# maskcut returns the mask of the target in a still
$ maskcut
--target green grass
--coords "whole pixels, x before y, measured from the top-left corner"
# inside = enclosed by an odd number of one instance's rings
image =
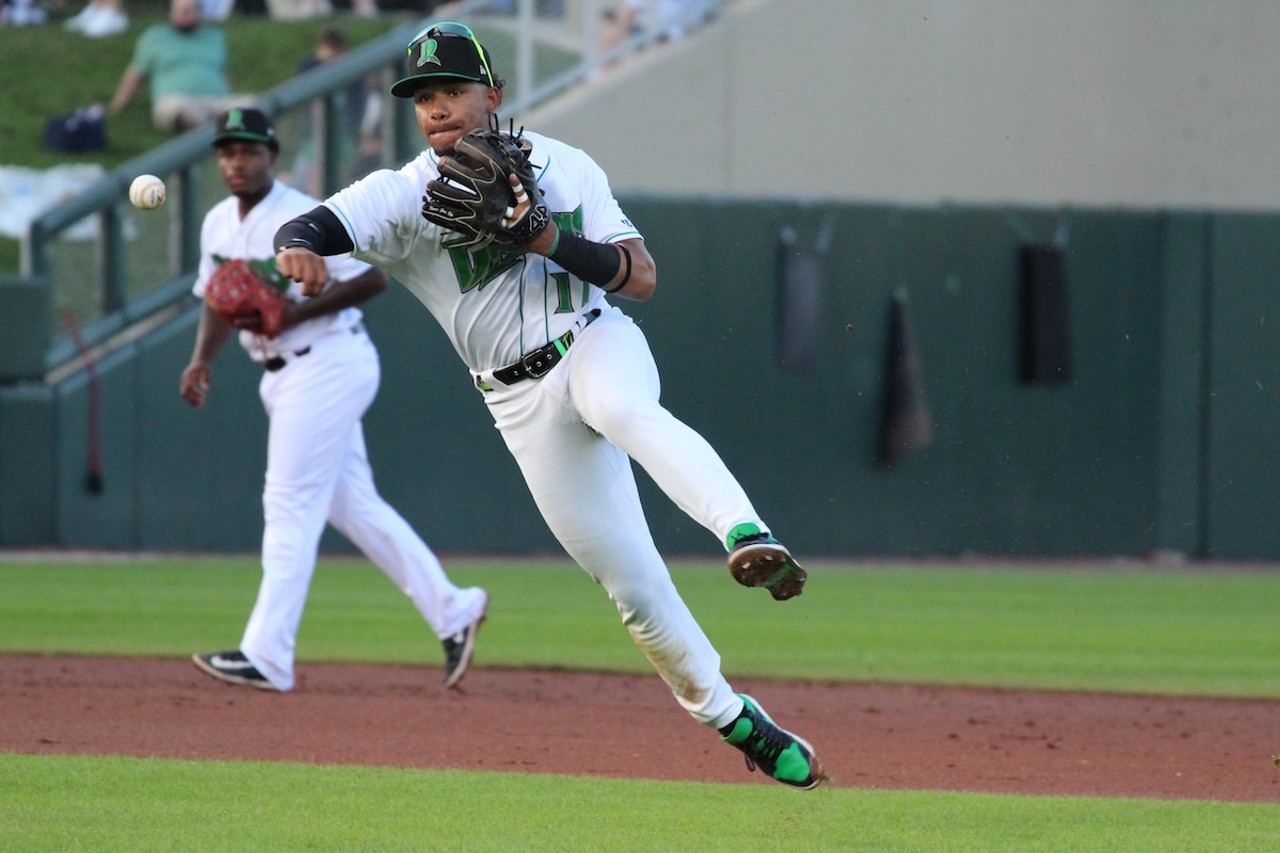
[[[732,785],[288,764],[0,754],[0,837],[11,850],[698,850],[1199,851],[1280,849],[1280,805],[1045,797],[824,788],[806,795],[770,785]],[[734,584],[718,563],[686,562],[673,569],[681,590],[735,675],[949,683],[1275,697],[1278,651],[1274,619],[1280,574],[1262,572],[966,569],[812,563],[808,594],[785,605]],[[58,560],[0,561],[0,651],[185,656],[193,650],[235,643],[252,606],[259,576],[256,557]],[[458,584],[483,584],[493,595],[479,666],[552,666],[649,672],[601,590],[566,560],[447,560],[450,573]],[[299,660],[434,663],[439,650],[406,599],[363,559],[324,559],[317,572],[299,641]]]
[[[821,789],[807,795],[772,787],[306,765],[0,755],[0,835],[10,850],[581,850],[622,851],[867,850],[1030,851],[1045,850],[1198,851],[1275,849],[1280,842],[1280,807],[1265,805]]]
[[[1280,697],[1274,666],[1280,654],[1273,603],[1280,599],[1280,573],[1184,571],[1175,572],[995,570],[811,563],[808,594],[784,604],[734,584],[717,562],[685,562],[672,569],[685,599],[722,654],[727,675],[1257,697]],[[0,563],[0,650],[135,655],[180,655],[237,640],[255,596],[260,572],[256,558],[184,558],[101,564]],[[602,590],[567,560],[522,561],[462,560],[448,563],[456,583],[484,585],[493,597],[485,635],[484,664],[649,672]],[[299,660],[425,662],[437,651],[411,604],[374,567],[358,559],[326,559],[317,571],[299,640]]]

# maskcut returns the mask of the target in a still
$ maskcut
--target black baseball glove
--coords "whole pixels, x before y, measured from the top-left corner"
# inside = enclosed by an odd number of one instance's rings
[[[532,146],[519,135],[477,128],[458,141],[452,154],[441,157],[438,164],[441,178],[429,181],[423,199],[422,216],[429,221],[457,233],[458,237],[444,241],[447,247],[474,250],[493,243],[514,247],[525,246],[548,226],[550,218],[528,157]],[[513,189],[509,179],[513,173],[521,185]],[[527,201],[527,207],[517,215],[517,209]]]

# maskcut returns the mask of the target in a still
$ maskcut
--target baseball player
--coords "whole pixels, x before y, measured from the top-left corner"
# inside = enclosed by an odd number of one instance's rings
[[[360,420],[376,395],[381,373],[377,350],[363,328],[358,304],[385,290],[386,275],[353,258],[327,260],[316,270],[316,296],[308,299],[276,270],[273,237],[280,224],[314,207],[318,201],[273,179],[279,148],[272,122],[258,109],[233,109],[218,116],[214,145],[219,174],[232,195],[212,207],[202,224],[200,268],[192,292],[204,302],[191,360],[180,377],[180,395],[193,406],[202,407],[210,387],[212,362],[229,335],[238,328],[240,344],[264,370],[258,391],[270,420],[264,493],[263,576],[257,600],[238,650],[194,655],[197,667],[222,681],[282,691],[293,688],[295,641],[326,520],[353,542],[404,591],[445,646],[444,686],[453,688],[467,671],[489,598],[482,588],[457,588],[446,575],[437,557],[401,516],[377,493],[368,459]],[[282,331],[271,338],[264,334],[260,315],[227,321],[202,298],[217,269],[235,258],[244,260],[265,279],[289,290]]]
[[[466,26],[446,21],[425,28],[408,46],[408,75],[393,85],[391,95],[411,99],[428,149],[398,171],[380,170],[334,195],[320,206],[284,225],[276,235],[277,265],[308,294],[322,291],[327,256],[351,253],[383,269],[418,296],[451,338],[547,523],[565,550],[608,592],[633,638],[694,720],[713,727],[774,780],[800,788],[814,788],[826,778],[810,744],[774,724],[756,700],[733,691],[720,671],[720,657],[678,594],[644,518],[630,461],[638,461],[671,499],[725,543],[733,576],[746,585],[767,587],[777,600],[799,594],[806,575],[756,512],[741,487],[706,441],[659,404],[659,376],[643,333],[605,294],[647,301],[656,287],[655,264],[635,226],[625,218],[600,167],[584,152],[539,134],[525,134],[537,186],[520,204],[513,172],[511,220],[523,223],[536,214],[552,222],[525,246],[484,245],[426,218],[436,201],[423,194],[468,133],[494,123],[504,87],[481,44]]]

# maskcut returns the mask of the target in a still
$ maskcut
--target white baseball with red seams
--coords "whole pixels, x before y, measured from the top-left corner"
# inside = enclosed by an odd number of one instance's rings
[[[158,208],[164,203],[167,193],[165,182],[155,175],[144,174],[136,177],[130,185],[129,194],[130,201],[136,208],[147,210]]]

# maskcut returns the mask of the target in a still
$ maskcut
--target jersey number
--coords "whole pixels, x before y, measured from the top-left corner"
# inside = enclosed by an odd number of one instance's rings
[[[576,313],[572,292],[573,279],[568,272],[557,272],[550,275],[554,283],[557,297],[557,305],[555,313],[559,314],[570,313]],[[585,305],[590,296],[590,285],[585,282],[579,282],[581,286],[580,305]]]

